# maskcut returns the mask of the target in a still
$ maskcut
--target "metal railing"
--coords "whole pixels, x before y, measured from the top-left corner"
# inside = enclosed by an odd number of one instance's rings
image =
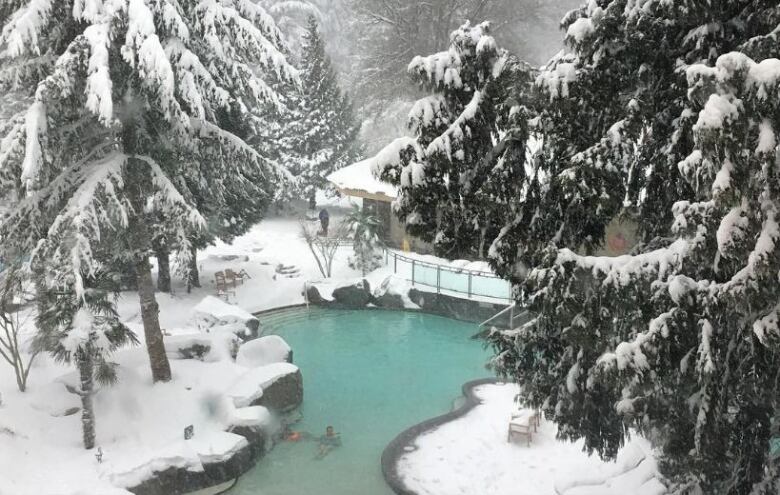
[[[392,265],[394,274],[410,282],[413,286],[417,284],[429,287],[435,288],[438,294],[444,291],[467,295],[466,298],[479,297],[493,299],[503,302],[509,302],[513,301],[512,292],[512,287],[510,283],[491,272],[464,269],[452,266],[437,264],[406,256],[395,251],[385,250],[386,264]]]

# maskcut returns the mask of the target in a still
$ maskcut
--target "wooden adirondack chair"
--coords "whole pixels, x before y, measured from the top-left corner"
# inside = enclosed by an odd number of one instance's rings
[[[225,275],[226,281],[233,284],[233,287],[236,287],[238,283],[243,284],[245,279],[252,278],[248,274],[244,269],[237,273],[231,269],[225,269]]]
[[[514,410],[511,414],[508,428],[507,441],[510,443],[515,436],[525,437],[528,447],[532,441],[533,433],[537,432],[540,425],[541,415],[539,409],[530,409],[522,407],[523,403],[522,398],[518,393],[514,400]]]
[[[217,297],[224,297],[226,301],[229,301],[229,295],[231,292],[235,298],[235,280],[231,283],[227,280],[224,272],[220,271],[215,273],[215,281],[217,293]]]

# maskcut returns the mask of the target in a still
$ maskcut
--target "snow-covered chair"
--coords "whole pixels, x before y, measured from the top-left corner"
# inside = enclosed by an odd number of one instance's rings
[[[235,279],[231,282],[226,281],[225,272],[219,271],[214,274],[215,278],[215,283],[218,297],[224,297],[225,301],[229,301],[229,294],[233,293],[234,298],[236,295],[235,288],[236,286]]]
[[[231,283],[231,281],[234,288],[239,284],[243,285],[245,279],[251,278],[246,270],[242,269],[238,272],[233,271],[233,270],[228,268],[224,270],[226,282]]]
[[[525,437],[527,446],[530,446],[533,434],[536,430],[536,424],[533,418],[533,412],[529,410],[525,410],[525,414],[514,416],[510,419],[508,429],[507,438],[507,442],[511,442],[516,436]]]
[[[539,409],[532,409],[523,407],[522,397],[519,393],[514,399],[514,408],[511,414],[508,428],[507,441],[511,442],[514,436],[518,436],[525,437],[529,447],[533,434],[537,432],[540,425],[541,415]]]

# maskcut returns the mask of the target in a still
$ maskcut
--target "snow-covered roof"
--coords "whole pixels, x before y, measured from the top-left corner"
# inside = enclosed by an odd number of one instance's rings
[[[356,195],[353,193],[366,193],[371,195],[384,196],[390,199],[397,198],[397,191],[396,187],[388,183],[381,181],[374,176],[372,172],[372,166],[374,159],[370,158],[338,170],[327,177],[328,181],[332,183],[340,190],[348,195]]]

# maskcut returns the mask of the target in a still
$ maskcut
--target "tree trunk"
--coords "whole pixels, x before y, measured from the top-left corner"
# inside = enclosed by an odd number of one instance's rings
[[[479,251],[478,255],[480,260],[484,260],[485,258],[484,250],[486,239],[486,232],[487,228],[483,226],[480,230],[480,234]]]
[[[199,273],[197,261],[197,248],[193,247],[191,249],[191,254],[189,264],[189,266],[188,293],[191,287],[200,288],[201,286],[199,279]]]
[[[316,189],[309,194],[308,203],[308,205],[310,210],[316,210]]]
[[[81,400],[82,408],[82,412],[81,416],[83,440],[85,449],[89,450],[95,447],[95,420],[92,400],[93,390],[93,361],[91,353],[80,349],[77,354],[77,366],[80,374],[81,388],[79,395]]]
[[[42,315],[48,308],[47,293],[47,289],[45,281],[45,275],[43,269],[37,268],[33,268],[32,275],[36,292],[36,306],[38,311],[38,315]]]
[[[158,264],[158,269],[157,288],[160,292],[171,293],[171,288],[170,259],[170,254],[167,248],[163,246],[160,246],[155,249],[155,254]]]
[[[166,382],[171,380],[171,372],[169,362],[165,351],[159,319],[159,307],[155,297],[155,291],[148,257],[144,256],[136,265],[136,269],[141,312],[147,349],[149,355],[153,378],[153,382]]]

